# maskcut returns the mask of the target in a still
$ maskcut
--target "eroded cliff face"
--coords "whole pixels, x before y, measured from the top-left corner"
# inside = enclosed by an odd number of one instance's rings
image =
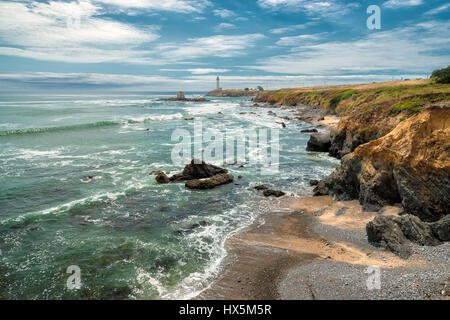
[[[315,195],[333,195],[342,200],[358,199],[366,208],[371,210],[401,202],[406,212],[416,216],[422,220],[430,222],[438,220],[450,213],[450,106],[437,106],[428,108],[419,114],[399,123],[392,131],[378,139],[361,145],[342,159],[342,166],[328,177],[321,181],[315,190]],[[389,126],[384,129],[389,130]]]
[[[380,105],[378,108],[367,110],[356,110],[348,115],[344,116],[339,123],[338,127],[332,132],[331,139],[331,147],[329,151],[330,155],[339,159],[352,152],[359,146],[382,137],[384,136],[394,129],[401,121],[401,116],[393,117],[386,116],[389,111],[389,106],[384,108]]]

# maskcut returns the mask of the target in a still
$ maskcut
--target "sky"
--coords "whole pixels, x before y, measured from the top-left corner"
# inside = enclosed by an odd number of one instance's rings
[[[208,91],[215,88],[215,78],[220,75],[222,88],[253,88],[260,85],[266,89],[302,86],[356,83],[428,77],[432,71],[450,65],[450,2],[437,0],[377,0],[361,1],[321,0],[138,0],[6,1],[0,0],[0,91],[96,91]],[[368,28],[367,21],[374,11],[366,12],[371,4],[380,7],[381,24],[379,29]]]

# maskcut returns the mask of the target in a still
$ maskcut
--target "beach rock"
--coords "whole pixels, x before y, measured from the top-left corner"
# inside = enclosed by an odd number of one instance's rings
[[[447,215],[442,219],[436,222],[431,224],[431,228],[435,237],[441,241],[445,242],[450,241],[450,215]]]
[[[160,171],[156,177],[156,179],[157,183],[162,184],[166,184],[171,182],[170,180],[165,173],[161,172]]]
[[[203,161],[198,160],[194,159],[184,169],[182,173],[176,174],[169,179],[173,182],[179,182],[197,179],[201,179],[210,178],[216,175],[221,174],[228,173],[228,170],[212,165],[208,164]]]
[[[403,216],[378,216],[372,221],[367,224],[366,230],[369,242],[378,244],[391,251],[403,258],[407,258],[412,254],[408,245],[409,241],[410,241],[423,246],[435,246],[442,243],[434,236],[431,225],[429,223],[423,222],[417,217],[412,215],[405,215]]]
[[[310,186],[316,186],[321,182],[318,180],[313,180],[315,179],[309,181]]]
[[[434,222],[439,220],[450,213],[450,125],[450,107],[432,107],[415,116],[400,123],[397,127],[384,137],[360,146],[352,153],[343,157],[341,166],[329,176],[320,182],[314,191],[315,195],[333,195],[339,200],[348,200],[359,199],[365,210],[377,211],[383,206],[401,203],[407,213],[414,215],[427,222]]]
[[[260,190],[267,190],[268,188],[267,187],[263,185],[259,185],[259,186],[254,187],[254,189],[262,191]]]
[[[276,197],[280,197],[285,195],[285,193],[281,191],[277,191],[268,189],[266,191],[265,189],[263,193],[265,197],[269,197],[272,196]]]
[[[169,178],[165,173],[159,172],[155,180],[159,183],[164,184],[172,182],[175,183],[186,181],[186,187],[192,189],[211,189],[215,187],[233,182],[234,178],[232,175],[228,174],[228,170],[212,165],[208,164],[203,161],[193,159],[184,169],[181,173],[176,174]]]
[[[232,175],[225,173],[221,173],[223,174],[217,174],[210,178],[200,179],[190,180],[185,183],[186,187],[190,189],[196,189],[201,190],[212,189],[219,186],[231,183],[234,181],[234,177]]]
[[[331,146],[331,142],[330,133],[324,133],[322,134],[312,134],[309,141],[308,142],[306,150],[308,151],[323,152],[328,152]]]
[[[300,131],[302,132],[300,133],[318,133],[318,130],[316,129],[305,129]]]

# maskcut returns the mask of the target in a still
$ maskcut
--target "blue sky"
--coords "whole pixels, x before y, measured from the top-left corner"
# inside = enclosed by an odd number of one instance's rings
[[[427,76],[434,69],[450,65],[450,3],[446,1],[405,0],[359,1],[324,0],[316,1],[294,0],[90,0],[68,1],[17,1],[0,1],[0,90],[62,90],[79,89],[149,90],[193,90],[206,91],[214,87],[216,75],[221,76],[223,88],[255,87],[259,85],[270,89],[298,86],[366,82]],[[371,4],[381,7],[381,30],[369,30],[366,25],[367,9]]]

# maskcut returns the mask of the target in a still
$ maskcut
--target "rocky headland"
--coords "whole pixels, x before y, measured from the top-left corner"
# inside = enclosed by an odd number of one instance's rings
[[[408,82],[300,89],[288,89],[260,93],[255,99],[257,106],[289,108],[295,111],[308,109],[305,118],[305,111],[298,114],[297,119],[312,123],[329,115],[335,115],[341,117],[339,123],[327,133],[313,133],[307,147],[309,151],[327,152],[332,156],[342,160],[341,166],[317,185],[314,190],[315,196],[330,195],[338,200],[345,201],[357,199],[366,211],[377,211],[386,206],[400,204],[403,208],[402,215],[411,215],[418,218],[417,224],[411,225],[411,219],[379,219],[367,225],[368,241],[380,245],[404,257],[409,256],[401,246],[409,241],[425,245],[437,245],[447,240],[450,233],[448,219],[444,219],[450,212],[450,86],[432,83],[426,80]],[[397,233],[397,240],[389,235],[394,228]],[[418,235],[410,235],[413,228]],[[426,223],[438,223],[433,226]],[[395,224],[401,227],[395,229]]]
[[[251,90],[230,89],[224,90],[223,90],[216,89],[209,92],[208,92],[206,96],[211,97],[253,97],[257,95],[259,91]]]

